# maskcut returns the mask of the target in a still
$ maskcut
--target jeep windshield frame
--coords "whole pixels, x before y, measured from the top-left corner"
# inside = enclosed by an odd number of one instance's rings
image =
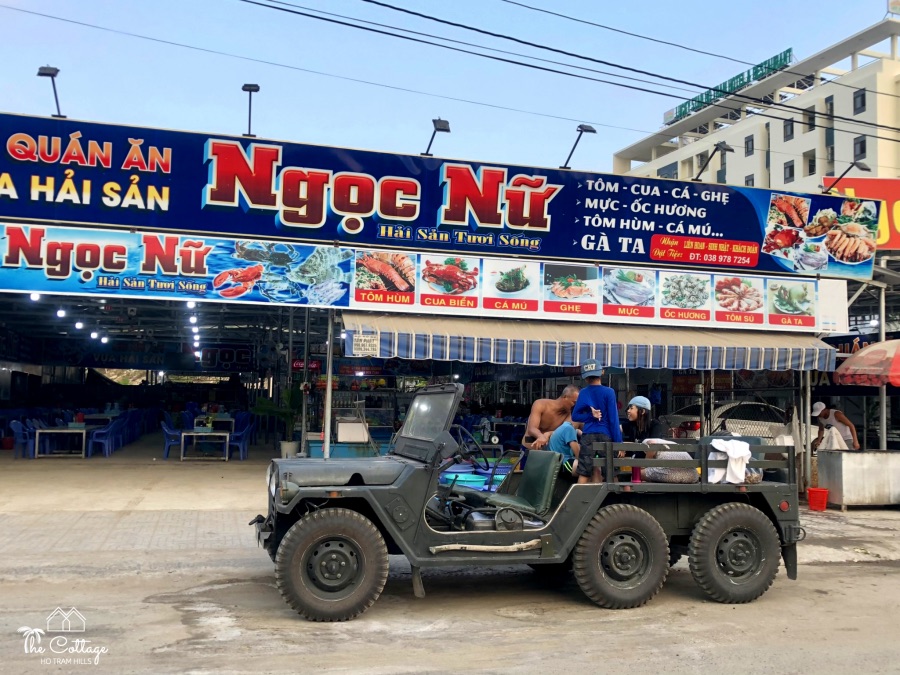
[[[427,386],[417,391],[409,406],[403,425],[397,435],[392,454],[424,462],[430,462],[438,450],[438,446],[446,436],[452,424],[464,390],[462,384],[448,384]]]

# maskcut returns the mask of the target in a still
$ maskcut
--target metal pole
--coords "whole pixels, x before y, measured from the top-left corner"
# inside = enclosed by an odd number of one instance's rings
[[[714,147],[714,148],[707,157],[706,161],[704,163],[699,170],[695,178],[691,180],[695,182],[700,182],[700,177],[712,160],[714,156],[718,150],[718,147]]]
[[[435,138],[437,132],[437,128],[433,132],[429,142],[426,151],[421,155],[426,156],[431,156],[430,151],[433,141]]]
[[[887,408],[886,385],[880,385],[879,390],[879,450],[887,450]],[[882,285],[879,295],[879,341],[884,342],[886,338],[886,288]],[[883,259],[879,262],[882,268],[887,268],[887,261]]]
[[[252,117],[252,91],[248,93],[248,130],[247,135],[252,137],[252,123],[251,125]]]
[[[288,341],[287,360],[288,382],[288,387],[292,385],[293,374],[292,370],[293,360],[293,335],[294,329],[293,325],[294,313],[294,307],[289,307]]]
[[[563,169],[567,169],[572,156],[578,144],[583,133],[580,129],[575,142],[564,164],[559,168]]]
[[[58,100],[57,89],[55,85],[55,77],[50,77],[51,81],[54,95],[55,102],[57,110],[57,114],[56,117],[62,118],[59,102]]]
[[[798,480],[801,490],[809,485],[812,467],[811,456],[811,447],[812,435],[809,431],[812,422],[811,407],[812,403],[811,390],[811,371],[805,371],[804,395],[803,410],[802,416],[804,420],[804,446],[804,470],[802,480]]]
[[[309,338],[309,329],[310,311],[308,305],[305,309],[303,368],[302,383],[308,383]],[[309,393],[304,393],[303,397],[302,406],[301,424],[302,428],[301,435],[301,452],[307,452],[308,408],[307,408]],[[312,391],[312,386],[309,390]]]
[[[327,368],[325,388],[325,397],[323,421],[323,457],[327,460],[330,456],[331,429],[332,389],[333,363],[334,309],[328,309],[328,315],[327,348],[326,356],[327,364]]]

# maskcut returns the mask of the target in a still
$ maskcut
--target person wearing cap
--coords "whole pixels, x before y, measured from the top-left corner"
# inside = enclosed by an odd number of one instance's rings
[[[622,426],[623,438],[625,442],[642,442],[648,438],[667,438],[667,426],[658,419],[651,417],[651,404],[648,398],[641,396],[636,396],[630,400],[626,409],[626,420]]]
[[[850,421],[842,411],[833,408],[829,408],[824,402],[815,402],[811,411],[812,417],[817,419],[819,429],[816,444],[816,448],[821,442],[826,428],[830,426],[835,428],[846,443],[848,448],[855,450],[859,450],[860,446],[855,425]]]
[[[602,365],[592,358],[581,365],[581,373],[587,384],[580,392],[572,411],[573,422],[583,422],[583,429],[576,471],[579,483],[602,482],[600,469],[594,467],[594,453],[591,445],[596,442],[622,442],[622,434],[620,426],[614,389],[601,385]]]

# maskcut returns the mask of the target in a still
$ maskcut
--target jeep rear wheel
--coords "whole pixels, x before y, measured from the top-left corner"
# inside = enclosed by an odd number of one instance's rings
[[[379,597],[385,585],[388,573],[388,555],[384,539],[372,522],[360,514],[346,509],[324,509],[306,515],[293,525],[282,540],[276,556],[276,583],[286,602],[301,615],[312,621],[343,621],[351,619],[366,611]]]
[[[777,532],[768,517],[755,507],[741,503],[728,503],[717,506],[706,513],[695,526],[690,542],[689,553],[690,570],[695,581],[713,600],[724,603],[747,603],[763,595],[772,584],[778,572],[780,555],[780,542]]]
[[[602,607],[617,609],[631,608],[643,605],[660,591],[668,573],[668,542],[664,531],[655,518],[646,511],[632,505],[616,504],[601,509],[588,525],[575,548],[574,557],[575,577],[582,591],[594,602]]]

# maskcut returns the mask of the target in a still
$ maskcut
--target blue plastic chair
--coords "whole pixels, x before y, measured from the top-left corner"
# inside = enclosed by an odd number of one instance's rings
[[[168,459],[170,450],[170,448],[174,446],[180,449],[181,445],[181,433],[178,431],[172,428],[165,422],[161,422],[160,425],[163,431],[164,439],[164,459]]]
[[[243,460],[247,459],[249,450],[249,443],[255,428],[255,423],[252,423],[242,431],[234,433],[229,436],[229,451],[228,455],[230,460],[231,454],[231,446],[237,446],[239,453],[239,459]]]
[[[108,457],[122,445],[122,428],[126,420],[118,418],[105,426],[92,432],[88,445],[87,456],[92,456],[95,444],[100,445],[104,456]]]
[[[13,420],[9,423],[14,435],[14,458],[18,456],[31,458],[35,458],[35,448],[33,435],[29,434],[25,426],[19,420]]]
[[[169,428],[174,430],[176,426],[174,421],[170,413],[164,410],[162,413],[165,422]]]

